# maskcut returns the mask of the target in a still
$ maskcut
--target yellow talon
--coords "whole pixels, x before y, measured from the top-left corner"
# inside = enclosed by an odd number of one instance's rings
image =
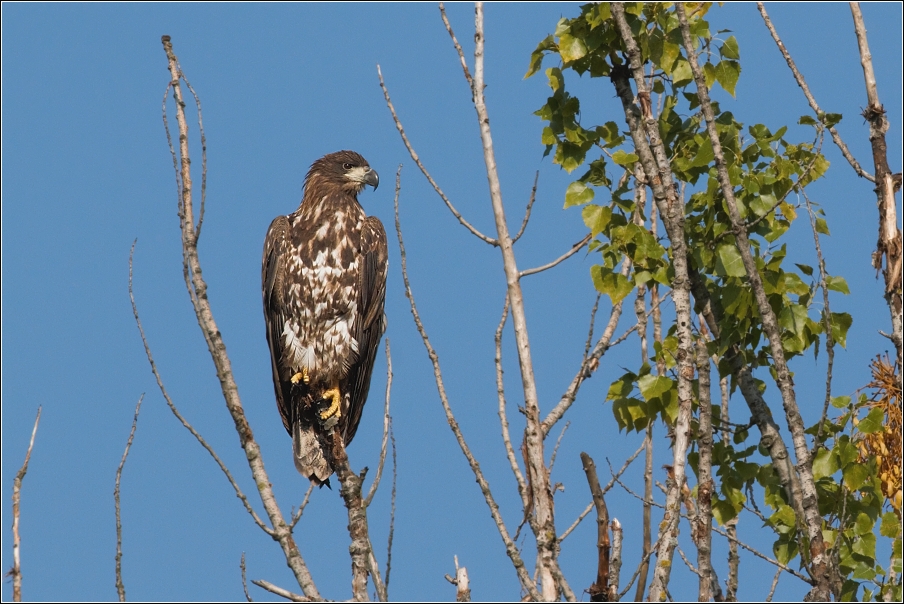
[[[340,405],[341,395],[338,387],[334,387],[322,393],[322,399],[331,399],[330,407],[325,410],[320,412],[320,416],[321,420],[326,420],[336,414],[337,418],[341,416]]]
[[[306,367],[303,367],[301,372],[297,373],[291,377],[291,383],[296,385],[301,381],[308,385],[309,381],[308,371]]]

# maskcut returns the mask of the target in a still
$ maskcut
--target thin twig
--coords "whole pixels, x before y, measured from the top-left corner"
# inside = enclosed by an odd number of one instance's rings
[[[264,523],[254,510],[246,497],[228,469],[210,445],[206,441],[181,414],[168,393],[154,361],[153,356],[143,329],[133,291],[133,260],[134,252],[137,242],[137,238],[132,245],[129,260],[129,292],[133,313],[152,372],[157,382],[158,387],[172,412],[180,422],[196,439],[213,458],[227,478],[242,503],[257,525],[269,535],[274,536],[274,531]]]
[[[282,597],[290,601],[299,602],[310,602],[315,600],[292,592],[277,586],[264,580],[252,580],[251,582],[261,588],[272,593]]]
[[[433,366],[435,380],[443,409],[450,427],[475,476],[505,546],[507,554],[512,561],[523,589],[528,592],[533,600],[539,601],[541,597],[527,571],[518,549],[510,537],[486,479],[464,438],[460,428],[451,409],[445,389],[438,357],[431,344],[416,307],[407,272],[407,258],[403,241],[399,215],[399,202],[401,164],[396,175],[396,189],[394,203],[396,232],[398,237],[405,294],[409,301],[413,318]]]
[[[535,172],[535,178],[528,203],[526,209],[522,224],[517,234],[512,239],[513,244],[518,241],[523,234],[525,230],[531,215],[532,207],[535,201],[539,171]]]
[[[380,85],[383,91],[386,102],[403,142],[408,150],[413,160],[458,221],[474,235],[488,244],[495,246],[499,245],[498,241],[483,234],[469,223],[457,210],[452,204],[426,169],[409,141],[402,125],[396,113],[382,75],[381,70],[378,64],[377,69]]]
[[[392,550],[394,535],[394,524],[396,512],[397,460],[396,443],[392,426],[390,421],[390,435],[392,451],[392,458],[393,476],[391,498],[391,503],[390,520],[387,543],[387,557],[386,570],[384,582],[386,593],[388,598],[388,589],[389,585],[392,555]]]
[[[757,7],[769,31],[792,72],[796,81],[803,92],[810,106],[819,118],[824,114],[813,97],[803,77],[798,70],[792,58],[779,37],[768,15],[762,2],[757,2]],[[833,125],[829,130],[834,141],[841,151],[843,155],[858,175],[874,183],[875,177],[863,170],[842,140]]]
[[[13,578],[13,602],[22,602],[22,578],[20,554],[21,544],[19,530],[20,508],[20,497],[22,482],[26,474],[36,435],[43,407],[39,406],[23,464],[15,476],[13,487],[13,566],[8,573]]]
[[[243,591],[247,602],[254,602],[250,595],[248,591],[247,584],[246,571],[245,556],[245,552],[242,552],[240,564],[241,575]]]
[[[444,3],[440,2],[439,8],[443,22],[452,40],[459,57],[463,71],[464,76],[473,94],[473,79],[469,71],[465,57],[462,48],[457,39],[453,31],[445,11]]]
[[[203,125],[201,102],[199,97],[183,73],[181,73],[181,77],[194,98],[198,113],[198,120],[202,151],[202,173],[201,196],[198,222],[195,228],[195,245],[197,245],[200,235],[205,213],[207,170],[207,155],[206,138]]]
[[[534,274],[553,268],[579,251],[589,242],[592,237],[589,232],[582,240],[574,244],[570,250],[558,258],[547,264],[533,268],[524,270],[519,273],[519,277],[523,277]]]
[[[782,569],[778,569],[773,579],[769,592],[763,602],[771,602],[778,584],[782,571]]]
[[[393,375],[390,351],[390,342],[388,336],[385,341],[385,350],[387,361],[387,383],[385,396],[384,417],[384,426],[379,461],[375,478],[364,501],[365,507],[369,507],[376,492],[381,479],[387,452],[388,437],[391,420],[390,413],[390,395]]]
[[[641,569],[648,565],[650,559],[659,543],[654,543],[648,552],[643,556],[628,583],[622,591],[618,593],[618,597],[613,601],[620,601],[627,593],[631,588],[641,572]]]
[[[832,322],[827,282],[827,274],[825,261],[821,248],[819,234],[817,230],[815,214],[808,196],[802,191],[805,201],[810,221],[818,263],[819,273],[819,285],[823,293],[823,322],[825,330],[825,342],[827,358],[826,381],[826,390],[823,408],[818,425],[817,433],[815,437],[811,454],[815,456],[816,450],[823,442],[823,433],[831,400],[831,390],[834,361],[834,347],[835,343],[832,331]]]
[[[567,430],[570,425],[570,422],[566,422],[557,440],[552,452],[550,459],[549,468],[549,472],[552,473],[553,467],[555,462],[558,449]]]
[[[120,498],[120,485],[122,472],[135,435],[141,405],[145,396],[143,392],[138,401],[135,410],[130,432],[121,461],[116,472],[115,479],[114,497],[117,541],[115,562],[116,587],[120,602],[126,602],[126,597],[125,590],[122,578],[121,562],[122,556],[122,532]]]
[[[289,525],[290,530],[294,529],[298,522],[301,518],[307,505],[308,505],[314,486],[313,481],[309,486],[306,492],[302,502],[297,511],[293,515],[292,519]]]

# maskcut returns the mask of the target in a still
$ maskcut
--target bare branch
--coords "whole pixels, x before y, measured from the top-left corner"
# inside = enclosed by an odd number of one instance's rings
[[[598,535],[597,539],[598,557],[598,565],[596,581],[589,587],[588,591],[592,602],[608,601],[609,591],[610,555],[611,551],[608,531],[609,517],[608,511],[598,478],[595,464],[590,456],[582,451],[581,458],[597,513]]]
[[[503,441],[509,463],[517,482],[518,490],[522,500],[523,509],[527,515],[529,497],[526,483],[517,460],[511,441],[507,416],[502,364],[502,332],[508,316],[509,306],[508,294],[506,294],[502,316],[499,324],[495,333],[495,360],[497,392],[499,407],[499,415]]]
[[[142,394],[137,403],[130,432],[121,461],[116,472],[115,479],[114,497],[117,541],[115,562],[116,587],[120,603],[126,601],[125,589],[122,579],[121,563],[122,555],[122,533],[120,499],[120,485],[122,472],[131,446],[135,435],[141,405],[145,394]]]
[[[519,276],[523,278],[523,277],[541,272],[553,268],[579,251],[589,242],[592,236],[588,233],[582,240],[574,244],[570,250],[555,260],[542,266],[524,270],[520,272]]]
[[[384,426],[379,461],[376,476],[364,501],[365,507],[369,507],[379,485],[381,479],[387,452],[388,437],[391,421],[390,412],[390,395],[393,375],[390,351],[390,344],[388,336],[385,341],[385,349],[387,361],[387,383],[385,396],[384,417]]]
[[[297,511],[293,513],[293,517],[289,525],[290,529],[293,530],[302,516],[306,507],[309,502],[314,486],[313,481],[309,486],[306,492],[302,502]]]
[[[769,592],[763,602],[771,602],[778,584],[782,571],[782,569],[778,569],[775,574]]]
[[[879,218],[877,248],[873,255],[873,266],[878,272],[881,268],[883,255],[885,259],[884,279],[885,283],[884,296],[890,311],[892,326],[892,340],[897,350],[897,364],[900,369],[904,363],[904,318],[902,314],[902,265],[904,261],[904,241],[897,216],[895,194],[900,190],[902,183],[902,173],[892,174],[888,161],[886,134],[889,124],[885,116],[886,112],[879,100],[876,81],[862,15],[858,3],[852,1],[850,4],[866,86],[868,106],[863,115],[870,125],[870,140],[875,170],[876,193]]]
[[[729,572],[726,584],[726,601],[731,602],[737,601],[737,596],[740,558],[738,554],[737,527],[738,517],[726,522],[726,534],[729,539],[729,543],[728,564]]]
[[[818,429],[814,440],[812,454],[815,455],[817,447],[823,443],[823,433],[831,399],[831,389],[834,361],[834,339],[832,331],[832,322],[827,282],[827,272],[824,257],[822,253],[819,236],[816,225],[816,217],[809,199],[805,192],[802,192],[806,204],[814,239],[814,244],[817,255],[819,274],[819,285],[823,293],[823,322],[825,330],[827,360],[826,381],[826,391],[823,408],[818,425]]]
[[[779,37],[768,15],[762,2],[757,2],[757,6],[767,28],[772,36],[812,109],[820,119],[824,113],[819,107],[815,99],[812,95],[803,77],[798,70],[792,58]],[[874,183],[875,177],[863,170],[842,140],[835,127],[828,127],[834,141],[846,159],[858,175]]]
[[[641,445],[624,463],[617,473],[612,473],[612,478],[601,491],[604,495],[610,490],[615,483],[618,477],[622,475],[643,449],[645,445]],[[594,502],[592,501],[578,517],[570,527],[557,538],[557,542],[560,543],[572,532],[589,513],[594,508]]]
[[[426,169],[415,151],[409,141],[392,103],[379,66],[377,64],[377,69],[380,85],[383,91],[386,102],[403,142],[408,150],[413,160],[458,221],[474,235],[488,244],[495,246],[499,245],[498,241],[483,234],[474,227],[466,220],[462,216],[452,204]]]
[[[592,375],[591,369],[598,365],[599,360],[609,348],[615,345],[611,340],[621,315],[623,304],[623,299],[613,306],[608,323],[602,335],[589,355],[585,354],[580,367],[577,373],[557,404],[547,415],[541,424],[542,438],[546,437],[553,426],[560,420],[575,401],[579,390],[584,381]],[[631,262],[627,258],[623,263],[620,272],[624,277],[630,272]]]
[[[248,591],[247,584],[246,572],[245,557],[245,552],[242,553],[240,564],[241,575],[243,591],[247,602],[254,602],[250,595]]]
[[[394,202],[396,232],[398,237],[405,294],[409,301],[415,324],[421,337],[433,366],[435,380],[440,398],[447,420],[454,435],[473,472],[505,546],[506,551],[514,566],[523,589],[528,592],[533,600],[537,601],[541,599],[532,579],[527,571],[519,551],[509,535],[487,481],[484,475],[465,440],[449,404],[445,389],[438,357],[431,344],[416,307],[407,272],[407,258],[403,241],[399,215],[399,199],[401,166],[399,166],[396,178],[396,190]]]
[[[290,601],[297,602],[310,602],[315,600],[286,590],[263,580],[252,580],[252,583],[265,590],[282,597]]]
[[[535,201],[539,171],[535,172],[535,178],[528,203],[526,209],[522,224],[517,234],[512,239],[513,244],[518,241],[523,234],[530,218],[532,207]]]
[[[439,8],[443,22],[452,40],[459,57],[463,71],[464,76],[473,95],[473,79],[469,71],[463,51],[454,33],[445,11],[444,3],[440,2]]]
[[[392,450],[392,458],[393,476],[391,498],[390,522],[387,543],[387,557],[386,570],[384,582],[386,592],[388,598],[388,589],[389,585],[392,556],[392,548],[394,536],[394,523],[396,512],[397,459],[396,452],[396,444],[392,427],[390,422],[390,435]]]
[[[570,425],[570,422],[566,422],[557,440],[552,452],[550,459],[549,468],[549,472],[552,473],[557,454],[558,449],[565,434],[565,433]]]
[[[456,593],[456,602],[471,602],[471,593],[469,585],[469,578],[467,573],[467,569],[463,566],[459,566],[457,555],[454,558],[456,573],[454,584],[457,588]]]
[[[157,382],[158,387],[172,412],[180,422],[196,439],[213,458],[227,478],[239,498],[257,525],[269,535],[274,536],[273,530],[264,523],[251,506],[246,497],[228,469],[210,445],[206,441],[181,414],[169,395],[158,371],[145,335],[138,311],[132,286],[133,270],[133,259],[135,247],[137,243],[137,238],[132,245],[129,260],[129,292],[133,313],[152,372]]]
[[[608,601],[613,602],[617,600],[622,562],[622,553],[623,531],[620,522],[614,517],[610,524],[610,529],[612,532],[612,553],[610,563],[609,586]]]
[[[321,598],[273,494],[258,444],[246,419],[222,335],[214,319],[207,293],[207,285],[203,278],[197,247],[197,237],[193,217],[188,128],[180,82],[183,76],[169,36],[162,36],[161,40],[167,57],[175,103],[179,137],[180,168],[178,177],[181,181],[179,204],[183,255],[183,273],[189,286],[189,295],[200,327],[215,366],[227,408],[233,420],[262,502],[273,528],[266,527],[253,511],[232,478],[227,474],[237,492],[258,525],[279,542],[287,562],[303,592],[313,600]],[[162,391],[162,384],[152,362],[152,367]],[[150,360],[150,352],[145,340],[146,351]],[[224,472],[225,467],[217,460]],[[166,397],[173,410],[172,402]]]
[[[711,384],[711,368],[705,340],[702,336],[697,340],[696,360],[698,379],[699,405],[698,410],[698,479],[697,514],[691,522],[693,539],[698,549],[697,563],[699,570],[698,601],[708,601],[712,598],[721,599],[720,587],[713,568],[711,556],[712,524],[712,499],[714,487],[712,476],[713,436],[712,423]]]
[[[181,73],[181,77],[194,98],[198,113],[198,119],[199,131],[202,149],[202,174],[201,197],[198,222],[195,228],[195,246],[200,236],[205,211],[206,193],[207,169],[206,137],[204,132],[202,115],[201,102],[199,97],[183,73]]]
[[[13,602],[22,602],[22,578],[20,554],[21,544],[19,530],[21,486],[27,471],[42,411],[43,407],[39,406],[23,464],[15,476],[13,487],[13,566],[7,574],[13,578]]]

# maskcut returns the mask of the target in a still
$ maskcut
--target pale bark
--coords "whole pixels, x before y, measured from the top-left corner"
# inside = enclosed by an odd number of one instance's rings
[[[591,601],[596,602],[608,601],[610,592],[609,585],[611,547],[608,530],[609,526],[609,515],[604,496],[600,486],[595,464],[590,456],[582,451],[581,458],[592,496],[597,515],[597,536],[598,564],[596,580],[588,589]]]
[[[893,174],[889,168],[885,135],[889,126],[885,110],[880,102],[862,14],[858,3],[851,1],[850,6],[854,22],[861,62],[863,68],[868,104],[863,114],[870,125],[870,140],[875,168],[876,193],[879,216],[879,226],[877,248],[873,255],[873,265],[877,271],[881,269],[883,255],[885,259],[883,274],[885,282],[884,296],[891,314],[892,332],[889,336],[896,348],[898,368],[904,363],[904,320],[902,316],[902,254],[904,250],[904,243],[896,214],[895,194],[901,187],[902,178],[901,173]]]
[[[120,487],[122,472],[135,436],[139,414],[144,395],[142,394],[137,403],[129,436],[119,465],[116,474],[114,492],[114,497],[117,543],[115,561],[115,569],[117,594],[121,603],[126,601],[125,587],[122,578],[122,570],[121,566],[122,554],[122,532],[120,498]]]
[[[817,505],[817,494],[811,466],[810,454],[804,431],[805,427],[797,404],[791,375],[786,362],[781,340],[781,331],[775,314],[768,300],[737,205],[715,124],[715,119],[703,73],[698,62],[683,5],[677,2],[676,8],[688,61],[694,74],[700,105],[706,121],[709,136],[713,149],[718,178],[734,232],[738,249],[760,314],[763,330],[769,342],[775,373],[775,381],[781,393],[785,413],[794,447],[802,493],[803,520],[809,540],[809,566],[817,585],[814,594],[815,599],[828,600],[832,592],[831,571],[822,534],[822,518]]]
[[[679,411],[675,432],[676,436],[673,461],[675,478],[668,492],[664,519],[661,527],[657,553],[657,562],[651,583],[649,596],[652,601],[664,600],[672,566],[671,562],[677,534],[680,509],[680,493],[685,480],[685,462],[689,433],[690,410],[693,394],[692,390],[694,349],[691,328],[690,282],[688,275],[687,246],[684,231],[684,206],[677,197],[669,162],[658,128],[658,124],[650,107],[650,91],[646,86],[640,52],[626,19],[623,3],[612,3],[611,10],[630,61],[630,71],[622,67],[614,68],[611,77],[621,100],[637,153],[665,224],[672,247],[675,278],[671,288],[676,311],[678,343],[677,359]],[[637,95],[632,94],[628,79],[632,74],[637,88]],[[635,98],[645,99],[643,111],[634,104]]]
[[[179,150],[181,185],[179,206],[184,268],[190,282],[189,294],[200,326],[215,366],[227,408],[233,420],[263,504],[272,525],[272,536],[280,544],[287,562],[306,597],[317,600],[322,599],[275,499],[258,445],[254,439],[251,428],[246,419],[222,336],[213,316],[207,294],[207,285],[203,279],[197,248],[197,237],[192,204],[192,187],[188,138],[188,127],[180,84],[181,70],[173,50],[169,36],[163,36],[162,41],[168,60],[172,87],[176,103],[176,112],[179,131]]]
[[[22,602],[21,544],[19,529],[21,490],[22,483],[27,471],[41,415],[42,410],[39,406],[25,458],[23,464],[17,473],[13,485],[13,524],[12,528],[13,534],[13,567],[6,573],[13,578],[13,602]]]
[[[693,537],[698,549],[697,563],[699,574],[698,601],[707,602],[720,590],[713,570],[711,557],[712,527],[712,499],[714,488],[712,476],[712,449],[713,445],[712,410],[710,391],[710,363],[705,341],[701,336],[697,343],[697,365],[699,398],[698,415],[698,479],[697,512],[692,524]]]

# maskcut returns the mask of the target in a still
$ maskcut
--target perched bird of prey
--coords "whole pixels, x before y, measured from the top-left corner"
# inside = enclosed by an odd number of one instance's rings
[[[368,184],[377,189],[379,177],[360,154],[350,151],[338,151],[315,161],[306,176],[301,204],[294,213],[274,219],[269,228],[264,245],[262,268],[263,305],[276,397],[283,423],[293,440],[294,463],[299,472],[318,485],[329,484],[328,478],[334,471],[328,436],[337,427],[346,446],[354,438],[368,393],[376,351],[385,327],[384,305],[387,268],[387,245],[384,227],[376,217],[367,217],[356,197]]]

